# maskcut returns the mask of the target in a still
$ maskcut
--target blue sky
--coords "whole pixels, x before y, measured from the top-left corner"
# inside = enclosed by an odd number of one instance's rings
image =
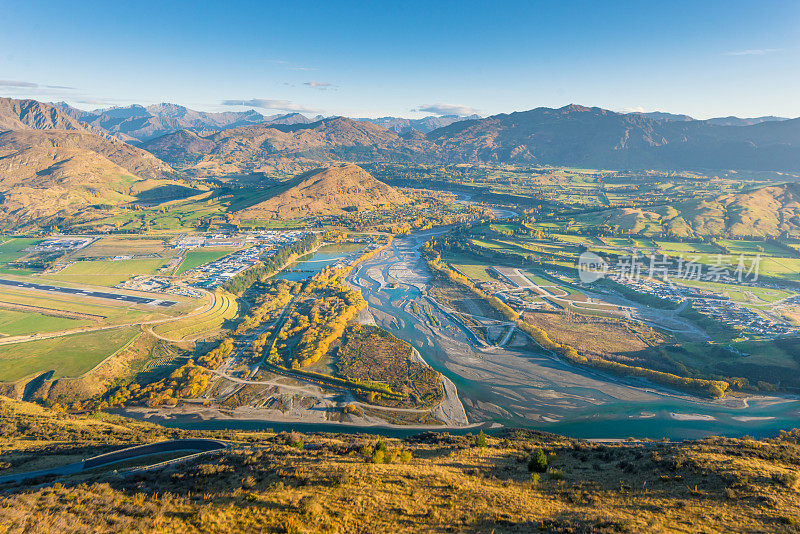
[[[595,2],[564,1],[542,2],[425,2],[292,1],[272,2],[93,2],[0,0],[0,96],[36,98],[45,101],[64,100],[85,109],[139,103],[172,102],[207,111],[239,110],[254,106],[265,114],[292,111],[353,116],[419,116],[446,112],[491,114],[576,103],[616,110],[661,110],[704,118],[716,116],[800,115],[800,2],[741,1]]]

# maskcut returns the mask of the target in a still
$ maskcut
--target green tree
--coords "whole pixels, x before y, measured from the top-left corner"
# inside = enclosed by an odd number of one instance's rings
[[[546,456],[542,449],[538,448],[533,452],[530,458],[528,464],[528,471],[542,473],[546,471],[548,467],[548,461]]]

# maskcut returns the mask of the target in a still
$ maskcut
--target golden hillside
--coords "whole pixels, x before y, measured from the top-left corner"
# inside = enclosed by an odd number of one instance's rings
[[[372,210],[376,208],[407,204],[411,200],[395,189],[377,180],[359,166],[352,164],[346,164],[307,172],[296,177],[271,198],[238,212],[239,216],[244,219],[285,219],[316,215],[340,215],[348,212]]]
[[[681,237],[706,236],[751,237],[777,237],[781,235],[800,235],[800,184],[788,183],[780,185],[765,187],[743,193],[729,194],[709,199],[693,199],[673,205],[665,205],[648,208],[617,208],[602,212],[603,224],[611,228],[644,235],[655,235],[666,234]]]
[[[232,447],[193,457],[183,451],[184,459],[147,470],[141,469],[179,455],[155,454],[70,475],[32,478],[20,485],[5,485],[0,493],[0,524],[5,532],[293,532],[371,533],[376,532],[692,532],[796,532],[800,514],[797,466],[800,455],[800,436],[796,430],[767,440],[712,438],[698,441],[593,443],[530,430],[501,430],[488,437],[424,433],[401,440],[361,434],[305,434],[252,431],[185,431],[108,415],[83,417],[55,413],[35,405],[0,399],[0,476],[62,466],[98,454],[171,439],[218,438]]]
[[[142,191],[176,184],[171,178],[177,174],[173,169],[147,152],[119,141],[82,131],[52,130],[31,130],[0,131],[0,210],[6,219],[5,226],[16,226],[56,215],[69,215],[89,206],[98,204],[113,205],[133,201]]]
[[[0,98],[0,130],[26,130],[30,129],[39,130],[61,130],[86,131],[82,124],[52,106],[33,100],[19,100],[7,98]]]

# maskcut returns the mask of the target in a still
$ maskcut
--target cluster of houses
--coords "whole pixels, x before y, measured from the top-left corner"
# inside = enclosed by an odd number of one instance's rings
[[[712,299],[708,298],[702,299],[691,299],[692,306],[700,312],[717,320],[728,324],[740,329],[746,334],[754,335],[762,337],[774,337],[789,333],[792,329],[787,325],[768,320],[751,310],[741,306],[727,299],[720,298]]]
[[[750,309],[731,301],[729,297],[702,289],[680,285],[666,283],[650,278],[642,278],[636,279],[612,274],[609,278],[638,292],[660,298],[675,303],[680,303],[686,300],[698,311],[716,320],[723,322],[740,330],[746,334],[767,338],[780,336],[796,330],[786,324],[770,320]],[[752,283],[738,285],[754,286]]]
[[[287,244],[293,243],[305,237],[310,232],[302,231],[288,231],[284,232],[272,231],[253,231],[246,234],[245,242],[252,246],[234,252],[215,261],[201,265],[188,273],[198,275],[205,280],[197,284],[201,287],[213,288],[223,284],[238,274],[273,254],[280,248]],[[216,238],[197,246],[221,246]],[[209,242],[216,243],[212,245],[204,244]]]

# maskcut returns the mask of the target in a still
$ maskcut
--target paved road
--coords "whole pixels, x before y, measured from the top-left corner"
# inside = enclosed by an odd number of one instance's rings
[[[206,439],[187,439],[183,440],[172,440],[131,447],[93,457],[77,462],[49,469],[0,476],[0,484],[18,484],[28,480],[41,477],[66,476],[77,474],[83,471],[113,464],[133,459],[169,452],[185,451],[204,452],[224,449],[230,447],[230,443],[218,440]]]

